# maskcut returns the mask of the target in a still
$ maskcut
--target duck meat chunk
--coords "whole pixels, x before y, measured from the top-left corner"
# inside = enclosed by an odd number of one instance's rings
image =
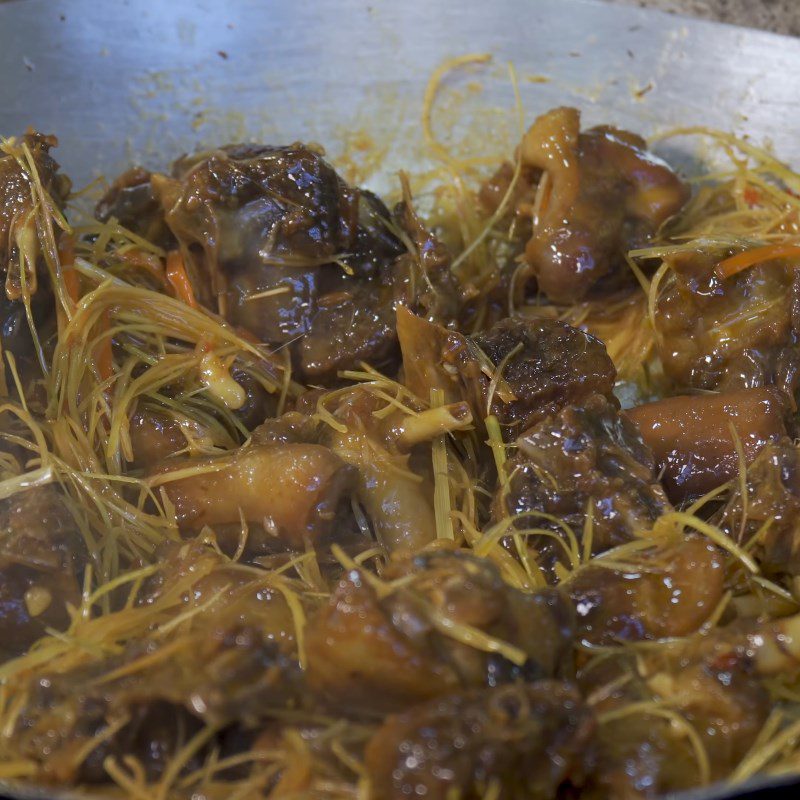
[[[406,384],[419,396],[428,398],[431,388],[442,388],[448,403],[463,399],[470,403],[475,419],[483,419],[490,413],[498,417],[505,441],[512,441],[526,429],[572,403],[578,403],[593,394],[602,394],[615,404],[613,390],[616,374],[615,369],[602,341],[559,320],[542,317],[508,318],[497,323],[488,330],[469,337],[427,321],[400,307],[397,314],[397,329],[403,356]]]
[[[657,482],[655,460],[636,427],[604,397],[595,394],[579,405],[569,406],[534,426],[517,439],[517,454],[505,462],[505,480],[501,479],[495,499],[494,519],[510,516],[517,518],[516,526],[554,528],[553,518],[569,526],[578,541],[582,540],[587,528],[587,514],[591,514],[591,552],[595,554],[630,540],[637,532],[650,529],[659,516],[672,508],[663,490]],[[537,545],[543,552],[562,557],[546,539]]]
[[[582,641],[594,645],[612,645],[619,642],[686,636],[696,632],[715,610],[723,597],[726,565],[722,553],[712,544],[700,539],[688,538],[680,542],[669,542],[637,554],[625,556],[630,565],[628,569],[589,564],[581,568],[569,581],[566,587],[575,605],[579,636]]]
[[[793,401],[800,382],[800,278],[793,266],[782,259],[765,261],[724,279],[717,273],[716,266],[730,251],[720,253],[698,252],[679,253],[664,260],[669,269],[661,284],[655,310],[656,347],[667,376],[679,390],[689,388],[726,391],[774,385],[784,390]]]
[[[102,222],[107,222],[114,217],[122,226],[153,243],[165,248],[175,247],[175,240],[166,225],[164,217],[164,211],[155,194],[151,183],[152,173],[140,167],[133,167],[117,177],[95,207],[95,217]]]
[[[353,471],[327,447],[314,444],[267,445],[250,443],[228,453],[189,459],[170,459],[150,475],[152,485],[163,486],[175,512],[181,530],[188,533],[209,526],[224,532],[233,525],[237,536],[243,521],[251,527],[248,545],[256,550],[275,538],[292,547],[303,547],[307,541],[314,542],[331,530],[341,503],[348,498],[353,481]]]
[[[391,214],[375,195],[347,185],[318,152],[299,144],[283,147],[233,145],[183,158],[174,164],[172,176],[155,175],[149,182],[164,212],[166,224],[182,249],[198,299],[272,346],[289,346],[299,371],[305,379],[324,382],[336,379],[336,371],[355,366],[362,360],[384,364],[397,346],[391,324],[393,265],[406,248],[389,229]]]
[[[334,412],[338,425],[325,431],[323,441],[339,459],[353,470],[355,496],[364,509],[379,543],[391,553],[415,551],[436,539],[436,522],[433,503],[433,482],[430,470],[431,456],[412,468],[411,455],[398,438],[393,416],[385,419],[375,414],[385,404],[382,399],[357,386],[342,395]]]
[[[582,300],[594,287],[613,288],[633,279],[625,260],[627,251],[645,244],[664,222],[679,211],[689,198],[689,189],[664,162],[646,150],[645,141],[637,135],[608,126],[597,127],[581,132],[579,112],[572,108],[557,108],[538,118],[523,138],[520,151],[523,164],[543,170],[539,186],[538,219],[534,219],[534,231],[525,248],[525,260],[541,291],[553,302],[569,304]]]
[[[380,597],[361,572],[351,572],[342,578],[330,602],[310,620],[306,632],[309,685],[336,707],[391,710],[462,687],[493,686],[509,682],[559,676],[570,671],[573,628],[572,613],[566,598],[553,588],[527,594],[505,584],[493,564],[461,552],[435,552],[391,563],[384,577],[398,580],[398,589]],[[473,647],[449,631],[457,628],[475,629],[515,649],[514,662],[501,651],[491,652]]]
[[[558,320],[532,317],[532,318],[502,320],[487,331],[474,335],[473,341],[495,367],[504,366],[499,377],[509,395],[505,401],[500,397],[492,403],[491,410],[505,429],[519,433],[570,404],[577,404],[593,394],[601,394],[614,403],[613,389],[616,371],[603,343],[591,335]]]
[[[369,743],[366,750],[366,765],[370,775],[374,800],[404,800],[409,797],[424,797],[430,800],[445,800],[452,797],[474,800],[484,797],[492,785],[505,800],[548,800],[581,786],[593,765],[595,721],[592,714],[573,687],[553,681],[466,691],[430,701],[388,718]]]
[[[800,453],[796,444],[787,437],[766,445],[747,470],[746,477],[747,498],[743,501],[737,480],[728,502],[711,520],[735,540],[745,544],[755,540],[754,555],[763,570],[769,574],[786,574],[794,576],[800,574]]]
[[[732,391],[723,393],[672,397],[628,409],[625,414],[638,428],[644,440],[653,451],[665,489],[673,503],[700,496],[735,477],[740,467],[736,439],[740,443],[746,464],[751,463],[766,444],[779,439],[787,433],[788,399],[784,393],[773,387]]]
[[[393,267],[393,281],[396,305],[403,305],[426,319],[448,325],[456,321],[460,313],[460,286],[451,268],[452,256],[446,245],[430,230],[425,226],[414,207],[407,176],[401,172],[403,199],[393,210],[393,222],[404,236],[408,250],[399,257]]]
[[[23,654],[33,642],[45,635],[47,628],[63,630],[69,626],[70,620],[67,605],[79,606],[81,573],[88,560],[85,544],[77,526],[62,497],[54,487],[44,486],[21,491],[0,502],[0,655],[7,658]]]
[[[24,264],[27,288],[31,295],[36,294],[37,282],[37,272],[36,267],[39,254],[39,230],[36,202],[32,194],[32,174],[20,164],[15,155],[6,150],[0,150],[0,272],[5,274],[5,289],[8,299],[17,300],[22,293],[20,262]],[[58,144],[56,137],[29,131],[22,137],[21,143],[30,153],[42,189],[57,206],[63,205],[70,188],[70,179],[58,172],[59,166],[51,156],[49,151]]]

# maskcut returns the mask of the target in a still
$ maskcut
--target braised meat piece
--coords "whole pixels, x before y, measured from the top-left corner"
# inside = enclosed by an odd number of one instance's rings
[[[63,206],[70,188],[70,180],[58,171],[59,166],[49,153],[57,144],[57,138],[29,131],[19,141],[0,149],[0,275],[4,283],[4,291],[0,292],[0,342],[3,352],[11,352],[19,362],[24,384],[28,375],[28,366],[36,362],[37,356],[23,301],[23,294],[30,298],[32,318],[38,330],[40,343],[46,344],[55,327],[54,303],[50,283],[42,258],[42,218],[52,212],[44,204],[51,203],[56,208]],[[33,169],[37,175],[43,196],[34,188]],[[26,163],[23,147],[30,155],[32,164]]]
[[[85,543],[62,497],[54,487],[45,486],[28,489],[0,502],[0,657],[9,658],[23,654],[32,643],[44,635],[47,629],[64,630],[69,626],[70,620],[67,605],[77,606],[80,601],[80,583],[83,579],[82,572],[88,561]]]
[[[722,391],[776,385],[794,399],[800,377],[800,280],[795,269],[782,258],[758,264],[729,277],[721,277],[715,269],[726,253],[691,252],[671,256],[665,261],[669,266],[667,277],[661,283],[655,314],[658,352],[667,375],[677,388],[717,389]]]
[[[4,353],[11,353],[20,367],[24,378],[28,375],[30,366],[36,363],[37,356],[34,341],[32,337],[24,303],[21,299],[9,299],[4,292],[0,292],[0,344]],[[31,300],[31,312],[41,341],[45,342],[54,330],[53,296],[51,292],[40,285],[38,290]]]
[[[630,540],[636,533],[649,529],[658,517],[670,509],[669,502],[657,481],[654,458],[635,426],[604,397],[595,394],[579,405],[571,405],[540,422],[517,439],[517,454],[505,462],[505,474],[495,498],[495,520],[509,515],[518,519],[517,528],[554,527],[553,518],[570,527],[579,541],[587,531],[587,514],[591,515],[591,553],[597,553]],[[561,558],[552,543],[543,540],[536,546]]]
[[[702,637],[691,637],[651,651],[642,650],[636,655],[621,652],[591,666],[578,679],[582,690],[594,699],[593,708],[602,722],[597,730],[597,767],[585,795],[592,800],[611,797],[627,800],[648,800],[721,779],[739,766],[755,741],[767,716],[769,700],[761,671],[748,649],[748,631],[723,629]],[[761,645],[766,649],[775,644],[770,631],[764,630]]]
[[[447,324],[458,319],[460,314],[460,287],[451,269],[452,257],[448,249],[439,238],[425,226],[414,207],[407,176],[401,172],[403,199],[394,209],[392,219],[398,230],[403,236],[408,250],[400,256],[393,266],[393,280],[395,292],[395,305],[402,305],[426,319]]]
[[[502,426],[512,432],[520,433],[569,404],[577,404],[592,394],[600,394],[613,401],[613,389],[616,373],[603,343],[594,337],[558,320],[534,317],[525,319],[505,319],[486,331],[475,335],[472,340],[497,368],[504,363],[500,378],[514,399],[492,403],[492,409]]]
[[[19,265],[24,264],[27,288],[31,295],[35,294],[37,286],[36,266],[40,251],[39,230],[37,219],[37,201],[32,193],[33,182],[30,164],[23,167],[24,157],[21,146],[14,154],[12,145],[7,149],[0,150],[0,270],[5,276],[5,288],[7,299],[16,300],[21,296],[22,289]],[[19,143],[29,152],[42,189],[50,200],[60,205],[65,199],[70,187],[69,178],[58,172],[59,166],[50,154],[50,150],[57,145],[57,138],[28,130]]]
[[[379,593],[366,575],[353,571],[341,580],[331,600],[309,623],[306,632],[309,685],[335,706],[384,711],[405,708],[408,703],[433,697],[461,687],[492,686],[516,680],[552,677],[569,673],[573,622],[566,598],[552,588],[528,595],[505,584],[492,563],[460,552],[434,552],[391,564],[384,577],[397,582],[397,589]],[[469,630],[501,642],[507,648],[488,646],[477,648],[470,644]]]
[[[375,414],[386,403],[383,399],[357,386],[343,394],[334,408],[336,427],[327,427],[322,440],[338,458],[353,470],[354,495],[364,508],[378,542],[390,552],[413,552],[436,538],[436,522],[433,504],[433,486],[429,445],[427,459],[417,459],[412,467],[410,449],[404,446],[393,417],[387,418]]]
[[[754,555],[764,571],[770,574],[800,575],[800,452],[793,441],[785,437],[774,443],[766,445],[754,462],[747,468],[746,479],[747,496],[743,501],[738,481],[727,503],[712,520],[732,538],[743,543],[755,543]]]
[[[107,222],[113,218],[129,230],[155,244],[167,248],[175,245],[175,240],[166,225],[162,207],[155,195],[151,182],[152,173],[140,167],[133,167],[117,177],[95,207],[95,217],[102,222]]]
[[[630,249],[644,245],[664,222],[680,210],[689,197],[689,189],[665,163],[647,151],[645,141],[637,135],[607,126],[596,127],[581,133],[579,111],[569,108],[557,108],[538,118],[521,141],[521,157],[525,165],[544,170],[539,186],[540,202],[532,236],[526,247],[525,259],[542,292],[552,301],[567,304],[580,300],[595,287],[611,288],[633,278],[623,256]]]
[[[672,397],[628,409],[625,414],[637,427],[646,443],[653,451],[663,485],[674,503],[702,495],[734,477],[740,468],[737,444],[741,446],[746,463],[751,463],[766,444],[777,440],[787,433],[788,399],[785,394],[774,388],[755,388],[720,393]]]
[[[305,542],[313,542],[330,530],[340,504],[347,499],[354,478],[353,471],[328,448],[315,444],[259,444],[251,442],[233,451],[219,455],[187,459],[170,459],[150,476],[151,484],[163,487],[174,508],[179,527],[185,532],[197,532],[205,526],[218,527],[221,534],[235,526],[234,542],[243,522],[252,528],[248,546],[256,551],[275,537],[291,547],[303,547]],[[187,467],[196,470],[190,475],[183,474]]]
[[[551,681],[466,691],[440,698],[388,718],[369,743],[365,754],[374,800],[403,800],[408,797],[423,797],[436,800],[458,797],[467,800],[479,800],[495,785],[498,796],[510,800],[548,800],[581,785],[593,763],[594,718],[576,691],[569,685]]]
[[[588,564],[580,569],[565,586],[575,605],[579,639],[594,645],[612,645],[619,642],[686,636],[696,632],[716,609],[722,598],[725,578],[725,565],[723,554],[712,544],[700,539],[689,538],[678,542],[666,542],[645,551],[624,556],[627,568]]]
[[[510,318],[500,321],[488,330],[469,337],[424,320],[401,308],[398,312],[397,330],[403,355],[406,384],[419,395],[427,398],[431,388],[442,388],[448,401],[463,399],[470,402],[475,419],[483,419],[490,413],[497,417],[505,440],[512,441],[526,429],[571,403],[578,403],[592,394],[602,394],[615,403],[612,392],[616,374],[603,342],[558,320],[541,317]]]
[[[53,670],[30,681],[23,673],[15,678],[15,690],[28,698],[15,729],[15,750],[39,766],[39,781],[104,783],[109,781],[104,762],[110,756],[120,761],[130,754],[138,759],[147,778],[154,781],[166,771],[179,751],[206,723],[219,731],[232,724],[245,727],[262,723],[281,709],[300,707],[303,694],[301,673],[294,654],[294,624],[282,593],[265,586],[264,576],[236,569],[208,548],[191,543],[161,548],[163,569],[147,581],[136,605],[84,623],[80,634],[89,642],[109,641],[108,636],[121,639],[117,654],[108,655],[98,646],[76,659],[53,654]],[[161,629],[156,623],[186,613],[184,624]],[[184,769],[196,767],[218,736],[186,763]]]
[[[198,298],[272,346],[291,346],[299,371],[311,381],[335,379],[337,370],[353,366],[363,359],[381,367],[391,362],[396,346],[393,324],[392,265],[405,249],[388,228],[390,213],[375,195],[348,186],[317,152],[298,144],[285,147],[234,145],[184,158],[175,163],[172,177],[152,176],[151,184],[170,231],[184,251]]]

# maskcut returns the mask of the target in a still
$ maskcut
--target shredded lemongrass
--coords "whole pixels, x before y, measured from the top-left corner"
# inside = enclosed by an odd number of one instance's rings
[[[521,150],[517,154],[511,180],[499,204],[480,232],[470,243],[453,261],[450,269],[457,271],[461,263],[467,259],[489,234],[495,226],[503,217],[507,211],[521,174],[522,168]],[[520,140],[524,134],[524,115],[517,77],[513,64],[509,63],[508,68],[515,99],[515,104]]]
[[[510,643],[494,637],[479,629],[461,622],[454,620],[438,609],[428,605],[426,609],[426,616],[435,628],[449,637],[463,644],[485,652],[497,653],[518,666],[524,665],[529,658],[526,652]]]
[[[524,343],[520,342],[507,353],[506,353],[493,371],[489,386],[487,391],[486,408],[486,416],[491,415],[494,398],[498,386],[503,377],[503,372],[505,368],[514,356],[522,350]]]
[[[710,540],[729,553],[740,562],[749,571],[754,574],[759,573],[759,567],[750,554],[728,536],[719,528],[685,512],[670,512],[657,519],[652,531],[664,531],[675,525],[691,528],[704,535]]]
[[[434,510],[435,514],[437,539],[455,540],[451,515],[451,505],[447,447],[445,435],[443,434],[434,438],[432,444],[432,462],[434,478]],[[441,389],[433,388],[431,392],[431,409],[439,409],[443,407],[444,399],[444,394]]]
[[[797,721],[773,736],[770,740],[751,750],[734,770],[729,779],[731,783],[737,783],[748,779],[763,769],[786,748],[800,741],[800,721]]]

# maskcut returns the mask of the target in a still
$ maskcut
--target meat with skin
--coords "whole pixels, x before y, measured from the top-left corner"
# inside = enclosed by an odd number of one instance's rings
[[[558,320],[531,317],[523,319],[506,319],[473,337],[473,342],[498,367],[504,363],[501,377],[513,397],[493,403],[492,409],[501,425],[512,435],[523,431],[569,404],[579,403],[590,395],[599,394],[614,402],[613,389],[616,372],[603,343],[594,337]]]
[[[571,403],[577,403],[593,394],[602,394],[615,403],[612,393],[616,372],[603,344],[598,339],[558,320],[541,317],[509,318],[472,337],[448,330],[420,318],[400,307],[397,326],[404,362],[406,383],[418,396],[427,397],[431,388],[441,388],[448,402],[464,399],[469,402],[475,418],[481,420],[490,412],[498,418],[505,441],[512,441],[526,429]]]
[[[595,723],[591,712],[574,689],[566,684],[550,681],[465,691],[430,701],[388,718],[369,743],[366,752],[366,762],[374,800],[403,800],[408,797],[425,797],[431,800],[446,800],[451,797],[473,800],[484,797],[490,786],[497,786],[500,797],[510,800],[550,800],[562,790],[581,786],[594,761],[593,738]]]
[[[534,232],[525,249],[525,259],[542,292],[553,302],[569,304],[580,300],[595,287],[612,287],[633,279],[624,259],[626,251],[644,245],[667,219],[679,212],[689,197],[689,189],[665,163],[647,151],[645,141],[637,135],[607,126],[596,127],[581,133],[579,112],[571,108],[557,108],[538,118],[523,138],[520,151],[523,164],[543,170],[547,185],[542,195],[538,219],[534,221]]]
[[[38,363],[35,347],[23,301],[23,294],[29,295],[32,315],[41,342],[47,348],[48,340],[55,331],[54,301],[49,279],[41,254],[40,213],[48,213],[42,209],[37,215],[37,202],[32,194],[33,186],[29,169],[22,168],[15,155],[25,160],[20,145],[27,147],[43,191],[56,208],[63,206],[71,185],[69,179],[59,171],[59,166],[49,153],[57,144],[57,139],[30,130],[6,152],[0,149],[0,277],[3,281],[4,291],[0,292],[0,342],[3,352],[11,352],[17,361],[25,384],[31,368]],[[40,375],[38,368],[33,376]]]
[[[666,259],[669,270],[661,284],[655,310],[656,345],[667,376],[678,390],[689,388],[726,391],[774,385],[784,390],[793,403],[800,376],[800,277],[795,269],[780,259],[758,264],[728,278],[719,277],[715,268],[727,252],[701,252],[680,253]]]
[[[80,601],[80,583],[88,558],[84,541],[72,516],[57,489],[49,485],[21,491],[0,502],[0,657],[9,658],[23,654],[33,642],[45,635],[47,628],[64,631],[69,625],[68,603],[76,607]]]
[[[342,396],[333,411],[340,427],[330,427],[324,432],[323,441],[342,462],[348,464],[353,472],[354,494],[364,508],[379,543],[390,553],[416,551],[436,538],[436,522],[433,505],[433,481],[430,472],[430,456],[412,468],[410,454],[397,441],[392,418],[379,417],[375,414],[384,404],[384,400],[357,386]]]
[[[414,207],[407,175],[400,173],[403,199],[393,210],[393,220],[398,229],[403,233],[410,248],[398,258],[393,267],[394,303],[410,309],[415,313],[426,319],[447,324],[458,319],[461,312],[461,288],[451,269],[452,257],[448,249],[423,223]]]
[[[386,227],[391,214],[376,196],[347,185],[317,152],[298,144],[285,147],[234,145],[180,159],[174,166],[172,177],[152,176],[153,193],[163,209],[165,221],[186,256],[198,299],[273,346],[290,346],[300,374],[311,381],[335,380],[336,372],[366,360],[379,367],[391,363],[396,347],[393,320],[392,264],[406,249]]]
[[[306,632],[309,685],[335,707],[373,711],[405,708],[409,703],[434,697],[459,688],[483,686],[562,675],[569,672],[573,622],[566,598],[552,588],[528,595],[505,584],[492,564],[465,553],[443,551],[414,557],[391,564],[384,577],[398,581],[398,588],[381,597],[363,574],[352,571],[341,580],[331,600],[309,622]],[[459,640],[458,635],[447,633],[450,626],[468,626],[516,648],[523,660],[519,663]]]
[[[588,669],[578,679],[582,691],[592,697],[594,710],[602,721],[597,730],[597,767],[584,794],[590,800],[612,797],[622,800],[651,800],[727,777],[750,750],[765,720],[770,705],[766,688],[747,653],[736,648],[748,641],[744,631],[722,630],[706,635],[679,640],[650,652],[642,650],[635,656],[622,650]],[[698,742],[703,754],[702,762],[697,751]],[[669,716],[659,710],[669,708]]]
[[[140,167],[133,167],[117,177],[95,207],[95,217],[102,222],[107,222],[112,218],[116,219],[122,226],[153,243],[165,248],[174,247],[175,241],[165,223],[163,209],[155,195],[151,181],[152,173]]]
[[[21,295],[22,289],[19,272],[20,250],[21,245],[27,250],[22,255],[25,262],[27,285],[31,295],[35,294],[37,286],[36,261],[39,254],[38,228],[30,173],[20,165],[14,155],[0,150],[0,270],[5,276],[6,297],[16,301]],[[57,204],[62,204],[70,188],[69,178],[58,172],[59,166],[49,153],[58,143],[56,138],[29,130],[22,138],[21,144],[28,148],[42,188]]]
[[[788,399],[785,394],[774,388],[754,388],[723,393],[672,397],[629,409],[624,413],[638,428],[645,442],[653,451],[663,484],[673,503],[702,495],[736,476],[740,468],[736,438],[741,446],[746,465],[751,463],[767,443],[776,441],[787,433]]]
[[[572,405],[538,423],[517,439],[517,454],[505,462],[505,475],[495,496],[494,520],[519,515],[514,525],[519,528],[542,527],[560,531],[553,518],[569,526],[580,542],[586,531],[587,512],[592,514],[592,535],[591,552],[595,554],[630,540],[636,533],[649,529],[659,516],[672,508],[657,481],[654,458],[635,426],[602,396],[593,395],[579,405]],[[564,554],[544,538],[540,543],[535,536],[531,540],[550,558],[562,559]]]
[[[294,653],[294,623],[282,593],[265,585],[264,576],[237,569],[209,548],[193,543],[163,545],[159,552],[162,569],[146,581],[135,605],[83,623],[80,633],[90,641],[107,641],[101,629],[112,629],[122,642],[111,655],[97,646],[79,656],[67,653],[62,663],[56,654],[48,671],[34,679],[23,673],[13,677],[15,689],[28,697],[13,734],[15,751],[38,766],[37,781],[47,783],[107,783],[104,759],[135,755],[148,779],[157,780],[170,765],[178,752],[207,723],[221,730],[232,724],[244,728],[265,722],[276,710],[301,707],[302,676]],[[182,626],[160,630],[153,620],[167,621],[189,611]],[[189,769],[198,767],[219,736],[186,765]]]
[[[703,635],[679,638],[633,652],[621,648],[607,658],[588,663],[577,679],[583,693],[592,698],[593,707],[602,723],[598,729],[598,766],[585,795],[592,800],[613,796],[629,800],[653,799],[706,782],[724,780],[741,765],[756,741],[771,710],[771,692],[776,680],[794,681],[800,662],[800,615],[768,620],[762,618],[740,619],[726,625],[718,624]],[[660,709],[669,709],[669,715],[662,714]]]
[[[767,444],[746,471],[746,515],[738,480],[726,505],[714,516],[713,521],[730,536],[743,543],[756,542],[754,552],[757,561],[764,571],[773,575],[800,575],[800,453],[796,444],[785,436],[774,443]]]
[[[330,530],[341,502],[346,499],[353,482],[353,471],[328,448],[314,444],[261,445],[252,443],[226,454],[183,460],[171,460],[151,474],[151,483],[164,488],[174,508],[179,526],[185,532],[198,531],[205,526],[235,526],[239,531],[242,520],[252,527],[248,545],[255,550],[275,537],[291,547],[303,547],[306,542],[313,542]],[[186,469],[194,469],[196,474],[184,475]]]
[[[130,419],[129,434],[133,458],[131,468],[148,468],[186,450],[188,442],[178,421],[164,410],[148,407],[144,407],[137,410]]]
[[[31,368],[38,363],[35,344],[31,334],[24,303],[21,299],[9,299],[4,292],[0,292],[0,342],[3,352],[12,353],[25,379],[31,372]],[[40,284],[36,293],[31,299],[31,310],[38,334],[47,344],[48,337],[54,332],[53,296],[49,290]]]
[[[613,645],[622,641],[636,641],[687,636],[697,631],[716,609],[723,597],[725,577],[724,555],[712,544],[700,539],[688,538],[678,542],[667,542],[642,553],[625,556],[631,567],[627,569],[588,564],[583,567],[565,585],[575,605],[579,639],[593,645]]]

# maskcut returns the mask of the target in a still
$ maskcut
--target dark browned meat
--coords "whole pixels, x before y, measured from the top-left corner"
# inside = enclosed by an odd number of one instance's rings
[[[591,780],[590,787],[580,796],[586,800],[654,800],[667,794],[696,787],[702,780],[691,744],[686,737],[677,732],[672,721],[656,715],[643,713],[615,719],[600,728],[597,737],[597,771]]]
[[[131,466],[139,469],[151,468],[155,464],[159,464],[171,456],[186,450],[188,441],[175,418],[165,411],[147,406],[137,410],[130,420],[129,433],[133,458]]]
[[[725,393],[673,397],[629,409],[625,414],[638,428],[645,442],[653,451],[662,481],[673,503],[699,496],[733,478],[739,470],[737,447],[731,425],[742,447],[746,463],[751,463],[765,445],[786,435],[787,397],[774,387],[733,391]]]
[[[592,715],[576,691],[566,684],[544,681],[538,683],[469,691],[434,700],[388,719],[369,743],[365,756],[375,800],[403,800],[414,797],[442,800],[452,797],[474,800],[485,797],[491,785],[497,785],[498,796],[510,800],[550,800],[570,785],[580,786],[592,764],[594,723]]]
[[[501,377],[514,399],[494,398],[491,409],[511,438],[570,404],[578,404],[593,394],[600,394],[615,403],[612,395],[616,372],[602,342],[590,335],[558,320],[539,318],[504,319],[487,331],[475,335],[472,340],[497,368],[504,363]],[[484,394],[488,394],[483,380]]]
[[[711,780],[720,780],[737,766],[752,746],[767,716],[769,709],[768,691],[746,650],[746,638],[741,631],[724,629],[705,637],[696,637],[678,645],[672,652],[646,659],[640,666],[640,671],[657,700],[678,710],[696,730],[708,754]],[[757,633],[767,633],[761,625]]]
[[[172,178],[154,176],[151,182],[170,229],[189,259],[193,281],[201,303],[219,308],[232,322],[245,327],[269,345],[290,345],[302,375],[313,382],[335,379],[337,370],[354,366],[362,359],[384,367],[392,358],[396,345],[392,322],[392,265],[405,248],[388,229],[389,212],[375,195],[348,186],[318,153],[301,145],[282,147],[234,145],[184,158],[175,164]]]
[[[676,255],[668,259],[670,271],[662,283],[655,313],[658,351],[666,373],[677,387],[727,390],[776,385],[793,398],[800,378],[800,349],[797,342],[800,329],[800,280],[796,271],[780,261],[771,261],[754,266],[726,279],[719,278],[714,269],[725,253],[714,255],[697,252]]]
[[[19,363],[23,383],[27,383],[28,367],[36,362],[37,357],[22,298],[25,293],[31,298],[31,312],[42,344],[46,347],[56,325],[50,283],[41,256],[41,218],[49,213],[32,194],[33,186],[28,166],[25,170],[13,155],[0,151],[0,277],[3,281],[5,291],[0,291],[0,343],[4,352],[11,352]],[[70,189],[69,179],[58,171],[58,165],[48,152],[58,144],[56,138],[29,131],[24,135],[19,143],[27,147],[42,187],[50,202],[62,206]],[[24,161],[22,150],[18,149],[16,154]],[[25,287],[23,292],[23,270]]]
[[[540,185],[541,202],[533,234],[526,247],[525,258],[542,291],[553,301],[567,304],[580,300],[596,285],[612,287],[632,278],[623,256],[631,248],[643,245],[669,217],[677,213],[689,197],[689,189],[665,163],[647,151],[644,140],[635,134],[605,126],[580,132],[579,111],[569,108],[557,108],[538,118],[522,140],[521,151],[523,164],[543,170],[547,186]]]
[[[511,441],[527,428],[571,403],[579,403],[591,394],[602,394],[614,403],[612,394],[616,373],[604,345],[598,339],[558,320],[534,317],[503,319],[487,331],[468,337],[424,320],[401,307],[398,311],[397,329],[402,351],[406,383],[418,396],[427,397],[431,388],[442,388],[449,403],[463,398],[471,404],[474,418],[483,419],[490,413],[498,417],[505,440]]]
[[[460,287],[451,269],[452,257],[448,249],[422,222],[413,205],[409,184],[405,174],[400,174],[404,198],[393,211],[393,221],[412,247],[398,258],[393,268],[393,278],[395,293],[395,303],[405,306],[424,318],[446,324],[457,319],[460,313]]]
[[[622,640],[637,641],[648,639],[686,636],[696,632],[718,606],[723,596],[725,575],[723,556],[714,545],[699,539],[687,539],[681,542],[665,544],[643,553],[624,556],[631,568],[625,569],[590,564],[581,568],[566,586],[575,605],[579,637],[585,642],[596,645],[612,645]]]
[[[48,486],[21,491],[0,503],[0,654],[4,659],[20,655],[49,628],[64,630],[70,622],[66,604],[78,605],[80,601],[79,581],[83,578],[81,571],[88,561],[85,545],[72,516],[55,488]]]
[[[523,678],[532,679],[567,674],[570,670],[573,620],[566,599],[554,589],[527,595],[506,585],[490,562],[459,552],[438,552],[391,564],[384,578],[398,580],[398,588],[384,595],[378,593],[362,574],[353,571],[341,580],[331,601],[310,620],[306,632],[309,684],[336,707],[370,711],[405,708],[409,703],[433,697],[460,687],[495,685]],[[477,630],[515,649],[515,663],[499,652],[494,652],[462,642],[458,630]]]
[[[740,762],[753,744],[769,708],[768,696],[748,656],[735,645],[747,642],[742,633],[720,631],[659,647],[655,650],[615,655],[594,663],[578,678],[582,691],[592,696],[594,709],[602,721],[597,730],[597,766],[585,795],[589,800],[634,800],[653,799],[726,777]]]
[[[278,392],[268,392],[259,380],[239,364],[233,364],[230,370],[231,377],[243,388],[245,400],[242,406],[236,409],[234,413],[246,428],[251,431],[266,419],[273,416],[277,413],[279,397]]]
[[[254,626],[212,630],[166,660],[157,658],[158,666],[144,671],[133,668],[127,676],[126,666],[159,652],[164,642],[142,640],[128,647],[122,656],[93,662],[90,666],[48,676],[31,687],[32,694],[17,727],[18,750],[41,765],[40,781],[107,783],[108,777],[102,762],[109,756],[135,755],[151,780],[159,778],[181,747],[198,731],[203,721],[219,725],[227,721],[251,722],[269,717],[271,712],[297,704],[300,677],[296,662],[281,653],[278,647]],[[111,736],[98,736],[119,721],[123,722]],[[88,748],[83,762],[74,758],[78,748]],[[95,748],[87,747],[92,737],[99,737]],[[116,675],[118,669],[121,677],[108,681],[107,675]],[[199,762],[191,761],[186,767],[197,766]]]
[[[107,222],[113,217],[124,227],[153,243],[166,248],[174,244],[174,240],[164,220],[164,210],[155,195],[151,183],[151,173],[140,167],[133,167],[117,177],[96,206],[95,215],[101,222]]]
[[[3,352],[12,354],[20,366],[24,378],[28,371],[27,367],[35,362],[37,358],[34,341],[31,335],[25,307],[21,299],[9,300],[5,293],[0,290],[0,342]],[[49,336],[54,330],[54,306],[51,292],[41,287],[31,299],[31,310],[40,340],[46,343]]]
[[[744,543],[749,542],[758,534],[754,555],[764,571],[773,574],[800,574],[800,455],[796,444],[786,437],[766,446],[747,470],[747,496],[745,509],[737,482],[733,493],[726,505],[713,520],[731,537]]]
[[[653,456],[635,426],[603,397],[595,395],[585,400],[581,405],[569,406],[525,432],[517,441],[518,454],[506,462],[507,486],[502,481],[495,500],[495,519],[509,515],[521,515],[516,523],[517,528],[534,527],[559,528],[541,514],[550,515],[568,525],[580,541],[584,535],[588,511],[592,516],[592,553],[598,553],[629,540],[636,532],[649,529],[658,517],[670,509],[669,502],[657,481]],[[541,549],[563,559],[563,554],[546,541],[541,541]]]
[[[110,755],[119,761],[129,754],[137,757],[150,781],[160,777],[183,745],[207,722],[222,731],[230,724],[241,730],[264,722],[280,709],[302,707],[302,675],[293,653],[295,625],[282,593],[265,585],[264,575],[239,569],[208,547],[192,542],[165,544],[158,552],[161,569],[145,582],[135,605],[86,622],[81,632],[89,641],[120,642],[119,653],[107,655],[101,651],[82,658],[66,657],[66,664],[54,656],[57,666],[29,681],[24,675],[16,686],[28,696],[24,711],[16,722],[15,741],[20,753],[39,765],[38,781],[108,783],[103,761]],[[150,623],[167,621],[189,611],[179,628],[171,631]],[[200,760],[220,738],[216,736],[196,757]],[[183,769],[200,766],[194,757]]]
[[[316,313],[311,321],[308,333],[300,338],[293,346],[304,376],[312,383],[334,378],[339,370],[358,367],[361,361],[388,372],[395,372],[397,360],[397,347],[391,286],[387,275],[385,286],[365,287],[344,279],[331,291],[318,297]]]

